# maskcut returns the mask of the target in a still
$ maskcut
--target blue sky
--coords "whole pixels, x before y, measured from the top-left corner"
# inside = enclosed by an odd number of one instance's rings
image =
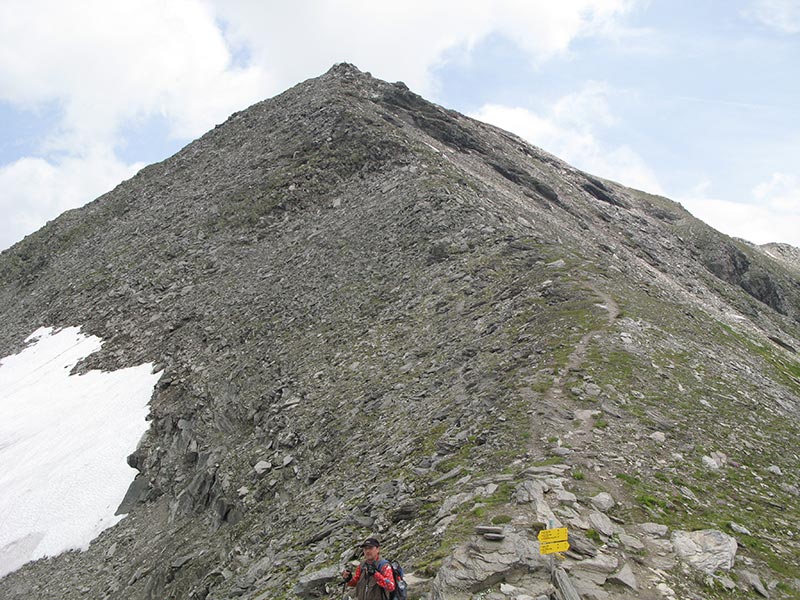
[[[759,243],[774,241],[800,244],[800,0],[532,0],[375,2],[371,0],[299,0],[293,3],[240,0],[145,0],[109,3],[101,0],[5,0],[0,6],[0,168],[0,249],[6,248],[62,212],[89,202],[144,166],[167,157],[236,111],[327,70],[334,62],[349,61],[383,79],[404,81],[414,90],[443,105],[502,126],[589,172],[672,198],[721,231]]]

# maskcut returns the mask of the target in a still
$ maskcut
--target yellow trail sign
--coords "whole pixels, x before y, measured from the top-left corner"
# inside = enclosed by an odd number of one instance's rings
[[[568,532],[567,528],[558,528],[554,529],[548,529],[539,531],[538,536],[538,541],[541,543],[564,542],[568,541]]]
[[[561,552],[565,552],[571,547],[567,541],[558,541],[560,542],[548,543],[540,543],[540,554],[543,555]]]

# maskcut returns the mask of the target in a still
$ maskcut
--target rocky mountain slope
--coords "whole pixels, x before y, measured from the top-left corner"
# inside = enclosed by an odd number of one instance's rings
[[[755,247],[712,230],[673,202],[585,174],[509,133],[430,103],[406,89],[340,63],[326,74],[242,111],[162,163],[152,165],[86,207],[68,212],[0,255],[0,357],[16,351],[37,327],[77,325],[108,342],[79,368],[115,368],[148,361],[165,370],[151,401],[150,430],[128,461],[140,472],[120,510],[130,515],[96,539],[89,550],[35,562],[0,580],[1,598],[252,599],[341,596],[333,578],[369,533],[382,538],[385,552],[412,571],[412,595],[447,599],[556,597],[548,558],[540,556],[535,532],[550,524],[568,527],[572,547],[560,564],[584,598],[744,598],[756,593],[776,598],[800,598],[799,459],[800,441],[800,282],[794,248]],[[474,532],[477,525],[500,526],[502,541],[490,541]]]

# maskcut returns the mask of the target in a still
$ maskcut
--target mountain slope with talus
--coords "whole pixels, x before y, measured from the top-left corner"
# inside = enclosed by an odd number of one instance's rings
[[[400,84],[385,83],[344,64],[239,113],[162,163],[149,166],[96,201],[60,217],[0,255],[0,356],[12,354],[37,327],[78,325],[107,342],[78,369],[109,369],[148,361],[165,370],[151,401],[150,429],[128,460],[139,473],[120,510],[129,516],[97,538],[89,550],[35,562],[0,580],[2,598],[325,598],[324,585],[350,560],[355,542],[375,533],[412,574],[412,594],[435,598],[554,596],[547,558],[539,558],[536,530],[556,523],[569,528],[571,548],[563,564],[586,598],[744,597],[761,587],[773,597],[799,597],[800,532],[797,528],[800,366],[800,279],[788,258],[717,233],[674,202],[588,175],[509,133],[429,103]],[[686,547],[700,530],[735,538],[735,559],[703,571]],[[500,526],[504,540],[492,542],[475,533],[475,525]]]

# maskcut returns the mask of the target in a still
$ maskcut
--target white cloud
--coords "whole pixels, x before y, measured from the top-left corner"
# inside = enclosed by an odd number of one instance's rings
[[[34,232],[44,224],[66,210],[81,206],[107,191],[142,168],[143,164],[123,164],[108,150],[97,148],[82,157],[66,157],[52,162],[41,158],[27,157],[0,168],[0,211],[5,217],[0,223],[0,250],[7,248],[24,236]]]
[[[565,50],[576,36],[610,30],[614,19],[628,10],[632,0],[575,0],[560,3],[523,0],[440,1],[414,0],[399,4],[364,0],[303,0],[294,3],[206,0],[141,0],[135,3],[100,0],[7,0],[0,4],[0,99],[22,108],[34,108],[55,102],[64,110],[61,126],[51,139],[49,147],[79,153],[83,144],[112,143],[123,121],[155,115],[167,118],[172,136],[195,137],[233,112],[303,79],[323,73],[335,62],[347,60],[389,79],[404,79],[419,91],[430,92],[430,71],[450,48],[463,47],[465,51],[492,32],[512,39],[538,61]],[[249,51],[248,66],[236,66],[231,48]]]
[[[789,175],[782,173],[773,173],[769,181],[764,182],[756,186],[753,191],[754,197],[760,202],[764,203],[772,209],[796,214],[800,213],[800,177],[793,175]]]
[[[717,229],[729,235],[742,238],[758,244],[773,242],[788,243],[800,248],[800,181],[797,177],[780,173],[774,173],[769,180],[758,185],[752,191],[752,200],[748,202],[736,202],[715,198],[710,192],[710,182],[702,182],[686,193],[677,195],[680,202],[695,216]]]
[[[172,136],[197,136],[232,112],[263,97],[270,84],[263,70],[256,68],[237,68],[232,65],[232,56],[212,12],[206,4],[193,0],[142,0],[136,3],[95,0],[64,2],[57,0],[9,0],[0,4],[0,99],[23,108],[34,108],[56,102],[64,112],[62,122],[49,141],[50,148],[81,154],[84,146],[113,142],[120,126],[125,120],[155,115],[167,117]]]
[[[535,61],[541,61],[565,50],[576,36],[610,32],[616,18],[628,11],[632,4],[632,0],[572,0],[568,2],[552,2],[544,0],[471,0],[411,0],[401,3],[376,2],[372,0],[306,0],[280,5],[249,0],[231,0],[217,3],[219,14],[226,21],[228,34],[232,40],[251,49],[254,60],[272,73],[282,85],[289,85],[300,76],[313,76],[327,69],[333,62],[346,60],[380,77],[392,80],[403,79],[412,89],[428,95],[435,86],[430,74],[431,68],[441,63],[446,51],[459,48],[466,52],[487,35],[494,33],[511,39]]]
[[[791,34],[800,33],[800,3],[796,0],[753,0],[752,4],[746,12],[750,16],[765,25],[782,33]]]
[[[525,108],[494,105],[486,105],[470,116],[508,130],[560,157],[575,166],[590,173],[619,182],[625,185],[653,193],[664,193],[655,173],[635,151],[627,145],[609,147],[598,138],[597,132],[614,124],[616,120],[610,108],[607,98],[609,90],[603,83],[589,82],[581,91],[564,96],[541,114]]]

